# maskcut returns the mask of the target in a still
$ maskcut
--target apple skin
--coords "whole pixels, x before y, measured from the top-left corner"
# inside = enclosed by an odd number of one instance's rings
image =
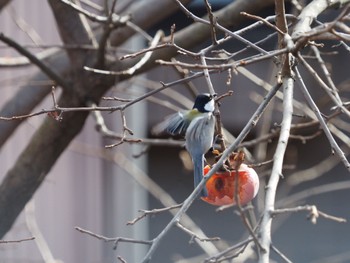
[[[217,172],[207,181],[206,186],[208,192],[208,196],[200,198],[204,201],[210,204],[218,206],[227,205],[236,205],[235,194],[235,187],[236,171],[225,171],[223,172]],[[257,174],[254,169],[249,167],[245,164],[241,164],[238,173],[239,178],[238,182],[239,184],[238,189],[239,193],[238,194],[240,205],[244,205],[251,201],[257,194],[259,187],[259,178]],[[204,166],[204,176],[210,171],[210,166]]]

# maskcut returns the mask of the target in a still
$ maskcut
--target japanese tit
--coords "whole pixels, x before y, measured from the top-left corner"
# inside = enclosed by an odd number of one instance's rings
[[[213,96],[209,94],[201,94],[196,97],[192,110],[178,112],[174,114],[169,116],[162,122],[157,125],[152,129],[152,133],[156,135],[166,133],[173,136],[185,136],[188,127],[193,119],[200,116],[214,111],[214,103]]]
[[[174,136],[176,135],[185,136],[186,141],[185,145],[187,150],[190,154],[194,165],[194,186],[196,187],[201,181],[203,176],[204,158],[205,153],[212,147],[215,128],[215,118],[213,114],[215,106],[214,97],[209,94],[201,94],[196,97],[192,110],[184,112],[179,112],[170,116],[164,121],[153,128],[153,134],[167,133]],[[205,186],[201,193],[202,198],[208,195]]]

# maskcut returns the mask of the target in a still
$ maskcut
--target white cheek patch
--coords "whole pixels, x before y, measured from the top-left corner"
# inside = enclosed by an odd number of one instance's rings
[[[214,99],[210,100],[206,105],[205,103],[204,109],[209,112],[213,112],[215,108],[214,101]]]

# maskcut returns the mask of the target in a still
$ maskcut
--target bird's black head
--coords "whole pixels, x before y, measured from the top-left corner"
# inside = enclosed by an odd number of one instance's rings
[[[206,112],[213,112],[214,110],[214,99],[212,95],[205,93],[203,94],[199,94],[196,98],[194,104],[193,109],[197,109],[198,111],[203,113]]]

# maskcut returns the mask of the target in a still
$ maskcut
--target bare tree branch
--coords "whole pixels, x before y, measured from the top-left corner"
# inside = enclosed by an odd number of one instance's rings
[[[173,198],[155,182],[142,170],[137,166],[135,165],[133,161],[128,158],[120,152],[118,152],[114,155],[104,151],[94,149],[92,150],[85,147],[79,151],[85,154],[90,154],[94,156],[99,156],[108,160],[115,162],[119,166],[131,176],[143,187],[152,195],[160,201],[165,208],[163,209],[156,209],[149,211],[143,211],[146,213],[131,221],[127,222],[127,224],[131,223],[132,224],[143,218],[143,215],[168,211],[174,216],[177,212],[172,208],[181,207],[182,205],[177,204]],[[205,234],[187,214],[182,215],[182,224],[204,238],[206,238]],[[209,255],[213,253],[218,253],[218,250],[212,243],[202,242],[197,239],[193,240],[201,247],[203,251]]]
[[[153,25],[162,20],[166,17],[171,14],[176,10],[178,10],[178,6],[176,4],[173,0],[157,1],[159,0],[145,0],[141,1],[133,1],[130,7],[124,11],[125,14],[133,14],[132,23],[144,29],[150,28]],[[135,29],[130,27],[120,28],[112,32],[110,41],[112,46],[118,46],[135,33]],[[183,0],[181,1],[184,5],[188,3],[192,0]],[[195,46],[192,43],[191,46]]]
[[[38,223],[35,214],[35,204],[33,199],[29,201],[25,208],[25,212],[26,222],[28,229],[36,238],[35,237],[35,242],[42,257],[45,263],[52,263],[56,262],[56,261],[38,225]]]
[[[338,0],[334,1],[320,0],[313,0],[313,1],[309,3],[306,7],[304,7],[302,11],[298,17],[298,21],[293,30],[292,37],[293,40],[300,39],[298,45],[298,43],[295,45],[303,46],[307,40],[307,38],[305,38],[306,33],[311,30],[311,25],[318,15],[319,15],[328,8],[332,7],[333,6],[343,6],[347,3],[349,3],[349,0]]]
[[[0,40],[17,50],[19,53],[27,57],[31,62],[37,66],[58,85],[59,85],[64,88],[68,88],[68,84],[58,75],[54,71],[35,56],[25,49],[20,45],[11,39],[7,37],[2,33],[0,33]]]
[[[64,4],[59,1],[55,0],[49,0],[49,2],[56,20],[56,22],[62,41],[66,44],[82,44],[84,45],[88,44],[92,44],[92,40],[90,39],[88,34],[85,28],[79,15],[76,11]],[[72,50],[68,49],[67,52],[74,69],[81,68],[86,64],[88,53],[86,50]]]
[[[350,0],[314,0],[301,12],[291,37],[288,33],[293,16],[285,14],[285,3],[281,0],[255,1],[238,0],[213,13],[209,1],[205,1],[208,16],[203,18],[197,16],[184,6],[190,0],[159,0],[128,1],[115,8],[116,0],[105,2],[104,15],[100,15],[101,10],[92,8],[87,10],[78,4],[65,0],[49,0],[64,44],[65,50],[44,58],[34,56],[18,43],[8,42],[33,64],[37,65],[45,74],[37,74],[33,80],[46,80],[45,88],[39,91],[39,86],[30,87],[29,91],[20,90],[5,106],[0,115],[0,145],[5,141],[23,119],[46,113],[55,118],[46,117],[12,168],[6,175],[0,190],[0,237],[7,232],[26,203],[33,195],[66,147],[82,128],[89,113],[93,111],[100,134],[119,140],[112,147],[125,143],[163,144],[181,146],[181,141],[141,138],[134,138],[124,111],[133,105],[173,86],[201,77],[205,77],[210,93],[215,94],[215,87],[211,75],[224,70],[229,83],[238,72],[269,92],[263,100],[259,94],[252,99],[259,106],[237,138],[227,147],[223,142],[223,154],[198,186],[177,211],[171,210],[176,202],[138,169],[121,153],[107,157],[117,163],[155,196],[159,196],[160,202],[167,207],[163,209],[147,210],[139,217],[133,220],[132,224],[149,214],[167,211],[173,214],[173,218],[163,230],[152,240],[141,240],[118,237],[112,239],[78,228],[79,231],[105,241],[136,243],[151,245],[142,262],[149,262],[160,243],[174,225],[192,237],[208,255],[217,254],[207,260],[229,260],[245,251],[252,254],[253,240],[259,249],[259,262],[269,262],[271,251],[275,251],[286,263],[291,261],[273,244],[271,226],[274,215],[287,212],[308,211],[313,222],[320,216],[342,223],[343,219],[320,212],[313,206],[275,209],[278,203],[275,199],[279,180],[285,167],[284,157],[289,139],[310,140],[322,133],[318,126],[323,129],[334,151],[350,171],[350,166],[346,156],[348,148],[343,152],[334,138],[341,140],[345,146],[350,146],[347,133],[350,129],[343,117],[349,117],[349,102],[342,101],[344,92],[340,87],[336,87],[317,48],[320,45],[309,41],[316,39],[334,39],[347,41],[349,37],[348,16]],[[213,241],[205,235],[185,213],[209,179],[222,165],[226,157],[240,146],[251,146],[269,140],[280,135],[274,155],[272,171],[267,187],[261,221],[256,224],[256,229],[252,228],[238,201],[237,205],[241,216],[249,232],[243,241],[220,253],[214,244],[201,241]],[[120,99],[121,95],[109,99],[117,101],[117,106],[105,107],[97,106],[103,95],[113,86],[159,64],[171,66],[179,71],[183,77],[169,83],[158,83],[148,92],[126,93],[133,99]],[[325,101],[334,103],[333,112],[325,118],[311,97],[297,68],[296,73],[303,94],[309,106],[293,98],[293,76],[294,56],[301,61],[326,92]],[[172,25],[170,35],[165,37],[159,32],[154,38],[144,31],[178,8],[196,23],[177,31]],[[242,142],[258,121],[273,97],[283,99],[283,107],[277,102],[277,112],[283,112],[282,125],[266,125],[259,137],[249,142]],[[279,61],[280,74],[274,87],[242,67],[259,62],[269,62]],[[139,51],[132,51],[118,60],[119,54],[117,47],[131,37],[136,31],[150,41],[150,47]],[[53,91],[53,108],[30,112],[50,91],[47,87],[52,85],[51,79],[61,79],[66,83],[58,102]],[[109,131],[99,111],[119,111],[122,124],[119,132]],[[316,26],[311,29],[311,24],[325,9],[342,4],[347,4],[333,21],[324,23],[316,20]],[[321,70],[326,77],[326,81],[306,62],[305,57],[299,52],[309,43]],[[275,31],[254,43],[242,35],[264,24]],[[224,49],[218,50],[217,46],[233,40],[241,42],[246,47],[232,53]],[[252,14],[275,2],[275,16],[264,18]],[[260,45],[278,35],[278,50],[265,49]],[[231,29],[248,17],[259,21],[236,31]],[[211,38],[211,43],[197,52],[193,48]],[[341,189],[345,186],[334,186],[318,191],[323,192]],[[303,192],[285,203],[307,196]],[[292,116],[304,122],[292,125]],[[183,62],[181,58],[173,58],[178,54],[185,55],[187,60]],[[311,127],[311,132],[299,131],[301,127]],[[268,163],[266,155],[260,161],[260,165]],[[284,89],[283,96],[277,91],[282,84]],[[313,168],[320,169],[330,162],[326,162]],[[98,24],[93,32],[87,20],[93,25]],[[232,60],[239,55],[244,58],[238,61]],[[25,108],[17,107],[20,99]],[[258,237],[254,234],[257,228],[261,232]],[[254,55],[243,56],[247,50]],[[343,47],[348,48],[344,42],[339,42]],[[315,179],[314,175],[303,180]],[[293,115],[293,106],[298,112]],[[117,52],[112,57],[110,51]],[[171,109],[182,108],[175,105]],[[239,185],[236,181],[236,194]],[[225,33],[223,37],[216,33]],[[110,42],[115,46],[110,49]],[[6,43],[7,38],[1,35]],[[126,261],[118,256],[121,262]],[[59,59],[54,58],[58,53]],[[61,55],[67,53],[69,57]]]
[[[8,171],[0,187],[0,214],[2,218],[0,226],[0,236],[3,236],[11,227],[17,216],[22,210],[27,201],[30,200],[36,190],[40,185],[60,155],[65,149],[70,142],[80,131],[88,114],[87,112],[80,112],[78,113],[67,113],[64,118],[59,124],[53,119],[47,117],[42,125],[36,132],[27,146],[19,157],[12,169]],[[65,92],[60,100],[70,105],[74,105],[80,102],[69,94]]]
[[[292,261],[287,258],[278,248],[273,245],[271,245],[271,249],[278,255],[287,263],[292,263]]]
[[[31,64],[31,60],[28,59],[27,56],[22,56],[20,57],[0,57],[0,67],[10,67],[27,66]],[[35,53],[35,56],[38,60],[43,61],[47,59],[49,57],[54,56],[56,52],[57,54],[58,49],[53,47],[48,49]],[[28,45],[24,45],[20,47],[23,48],[30,46]],[[38,45],[41,47],[47,47],[44,45]],[[39,46],[34,46],[37,47]]]
[[[55,85],[51,80],[45,73],[41,72],[37,72],[28,80],[28,84],[24,85],[10,100],[3,105],[0,112],[0,116],[8,117],[13,116],[19,116],[27,114],[37,105],[43,100],[45,96],[50,93],[52,85]],[[63,76],[66,76],[66,74],[69,70],[68,60],[64,52],[60,52],[55,54],[51,57],[45,60],[45,64],[49,67],[55,69],[57,73]],[[6,140],[10,137],[12,133],[21,123],[21,121],[14,121],[8,122],[0,121],[0,147],[2,147]]]
[[[226,255],[231,252],[238,249],[243,247],[243,248],[247,246],[247,245],[253,241],[253,238],[248,238],[248,239],[238,243],[233,246],[226,249],[219,253],[214,256],[212,256],[206,259],[204,262],[217,262],[218,260]]]
[[[0,240],[0,244],[16,243],[18,243],[28,241],[35,240],[35,237],[28,237],[30,238],[26,238],[15,240]]]
[[[336,152],[343,163],[345,165],[346,169],[350,171],[350,165],[344,153],[339,146],[332,135],[322,115],[307,89],[299,72],[297,68],[296,69],[297,77],[300,83],[301,90],[306,100],[316,115],[317,119],[318,119],[323,130],[329,141],[332,148],[332,152],[333,150]]]
[[[36,105],[38,99],[41,100],[45,95],[49,93],[52,83],[49,83],[48,89],[43,93],[44,89],[38,89],[39,95],[28,96],[31,90],[27,89],[20,90],[18,95],[14,96],[12,101],[5,105],[4,109],[1,113],[1,116],[14,116],[28,114],[32,108]],[[162,1],[160,6],[159,0],[154,0],[156,4],[149,3],[149,1],[137,2],[127,11],[134,14],[134,18],[133,20],[135,24],[141,25],[145,28],[149,27],[150,20],[144,16],[145,10],[152,6],[150,17],[158,19],[153,21],[155,23],[161,19],[165,15],[179,7],[175,4],[165,9],[163,5],[173,1]],[[214,15],[220,17],[221,25],[229,27],[233,24],[238,24],[242,21],[243,17],[239,15],[239,12],[244,10],[248,12],[251,10],[259,9],[269,5],[270,1],[259,1],[258,4],[241,0],[236,2]],[[208,31],[203,31],[207,26],[199,24],[194,24],[176,33],[177,43],[185,47],[194,46],[200,43],[211,33]],[[117,45],[122,43],[136,31],[125,28],[121,28],[112,34],[112,42]],[[48,65],[53,65],[53,68],[60,68],[66,72],[69,72],[71,66],[66,57],[60,55],[58,62],[56,56]],[[1,126],[6,125],[7,136],[20,124],[20,120],[16,122],[8,123],[0,123]],[[158,53],[153,59],[170,57],[176,53],[176,51],[168,52],[171,50],[167,49]],[[19,102],[28,102],[28,107],[17,107],[13,108],[13,105],[18,105]],[[147,63],[150,65],[142,67],[142,72],[155,64]],[[200,31],[199,39],[192,38],[193,32],[196,32],[196,36]],[[4,142],[8,138],[0,135],[0,138],[4,138]],[[154,12],[159,15],[153,16],[153,11]],[[62,67],[58,67],[55,65],[62,65]],[[51,57],[47,59],[51,61]],[[23,93],[24,96],[19,96]],[[34,100],[28,101],[31,98]]]
[[[315,79],[320,85],[323,89],[328,95],[331,100],[333,101],[336,106],[336,108],[341,110],[349,119],[350,117],[350,113],[348,109],[344,106],[334,85],[333,86],[331,81],[331,87],[330,87],[325,83],[317,73],[303,57],[299,56],[300,61]],[[315,48],[312,48],[315,53],[317,58],[321,58],[318,55],[317,48],[313,47]]]
[[[93,232],[79,227],[75,227],[76,230],[80,232],[91,236],[100,240],[102,240],[106,242],[114,242],[115,244],[115,250],[117,247],[118,243],[122,242],[131,243],[143,244],[148,245],[152,244],[152,241],[144,240],[140,240],[127,238],[123,238],[119,237],[113,238],[106,237],[102,235],[97,234]]]
[[[176,223],[187,210],[195,199],[197,197],[207,181],[222,165],[224,161],[232,151],[234,151],[247,135],[252,127],[256,125],[259,119],[269,103],[279,89],[280,85],[278,84],[273,87],[266,96],[264,101],[260,104],[258,108],[236,139],[234,143],[229,146],[223,153],[221,157],[199,184],[187,199],[185,200],[183,205],[177,213],[159,235],[154,239],[150,249],[142,261],[145,263],[150,261],[153,254],[158,246],[159,246],[160,242],[169,231]]]
[[[0,11],[2,11],[2,10],[7,4],[11,2],[11,0],[1,0],[0,3]]]
[[[33,77],[29,84],[15,94],[11,100],[4,105],[0,113],[1,116],[15,116],[28,114],[46,95],[50,93],[52,84],[54,83],[48,82],[46,88],[35,86],[31,84],[31,81],[35,81],[39,80],[44,82],[47,81],[46,77],[39,73]],[[172,4],[170,7],[164,8],[164,4],[166,6],[173,1],[169,0],[165,0],[161,2],[161,6],[158,0],[154,0],[155,4],[150,3],[149,1],[136,2],[127,12],[135,14],[134,23],[143,26],[143,28],[147,28],[151,25],[160,21],[163,17],[163,16],[175,11],[178,5]],[[64,74],[71,71],[71,64],[64,52],[59,52],[48,58],[45,61],[50,68],[55,68],[59,74],[61,74],[67,78],[64,79],[70,79],[70,74]],[[0,122],[0,146],[2,146],[5,141],[18,126],[22,121],[16,121],[14,122]],[[118,29],[118,34],[113,36],[115,37],[114,44],[119,45],[135,33],[135,31],[126,28]],[[145,16],[145,9],[150,7],[152,5],[152,12],[150,15],[152,18],[152,24],[148,16]],[[164,59],[168,55],[164,54]],[[155,16],[153,12],[158,15]]]
[[[268,263],[270,260],[271,230],[272,216],[273,211],[274,211],[276,191],[279,180],[282,176],[282,169],[284,156],[286,149],[290,133],[290,129],[292,120],[293,106],[293,98],[294,80],[289,76],[285,76],[283,79],[283,93],[284,91],[283,104],[284,107],[283,112],[283,118],[281,126],[281,130],[279,138],[278,143],[274,156],[274,162],[270,178],[268,182],[266,193],[265,201],[265,205],[263,214],[263,218],[260,227],[260,240],[261,244],[265,250],[261,252],[261,256],[259,260],[260,263]]]
[[[240,12],[252,13],[271,5],[274,0],[258,1],[252,1],[238,0],[228,5],[224,8],[212,14],[217,18],[218,23],[215,27],[234,37],[236,37],[248,44],[253,44],[250,42],[226,29],[237,25],[247,18],[240,15]],[[201,23],[195,23],[179,31],[174,34],[174,41],[176,45],[186,49],[197,46],[204,42],[211,33],[210,22],[202,18]],[[159,59],[168,56],[175,56],[177,51],[175,48],[165,48],[153,52],[151,60],[142,67],[141,72],[154,66],[153,63]],[[163,42],[170,42],[170,37],[163,38]],[[267,53],[262,48],[256,47],[260,52]],[[193,32],[195,32],[196,37],[193,37]]]
[[[292,208],[276,209],[273,211],[273,215],[276,215],[286,213],[294,213],[296,212],[307,211],[311,213],[308,216],[308,217],[314,225],[315,223],[316,225],[317,220],[319,217],[323,217],[327,219],[335,221],[339,223],[345,223],[347,220],[344,218],[337,217],[330,215],[327,214],[321,211],[319,211],[315,205],[306,205],[304,206],[300,206]]]

